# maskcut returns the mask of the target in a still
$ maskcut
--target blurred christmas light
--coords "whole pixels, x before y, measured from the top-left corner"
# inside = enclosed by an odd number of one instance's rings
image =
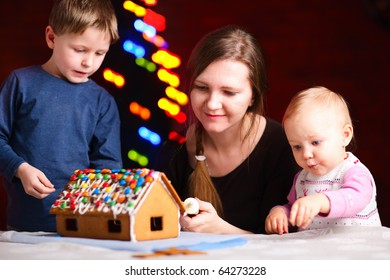
[[[174,54],[169,52],[170,51],[160,49],[151,56],[152,60],[153,61],[158,64],[159,64],[168,69],[177,68],[181,63],[180,57]]]
[[[161,98],[157,102],[158,108],[164,110],[166,116],[173,119],[181,124],[187,122],[187,115],[181,111],[181,106],[188,104],[189,100],[187,95],[176,88],[180,85],[180,77],[170,69],[179,67],[181,63],[181,58],[177,55],[168,50],[168,42],[158,33],[166,30],[166,17],[149,8],[144,8],[147,6],[153,6],[157,5],[157,0],[151,0],[129,1],[127,0],[123,2],[123,8],[131,13],[136,17],[132,21],[135,30],[141,33],[145,44],[135,38],[124,38],[123,46],[123,50],[132,54],[135,56],[135,64],[151,73],[156,72],[158,80],[169,85],[165,88],[166,97],[159,97],[160,92],[156,92],[153,98]],[[131,146],[141,139],[148,141],[152,145],[160,145],[164,136],[156,133],[141,124],[139,127],[137,136],[133,138]],[[128,103],[128,109],[131,114],[138,116],[144,121],[155,121],[152,117],[151,112],[157,108],[146,108],[136,102],[133,101]],[[142,154],[132,147],[128,152],[127,156],[132,161],[141,166],[147,166],[149,162],[148,156]],[[166,131],[165,138],[168,138],[181,144],[185,142],[185,137],[174,131]],[[124,83],[124,77],[112,71],[103,72],[106,80],[115,83],[115,77],[122,77]],[[152,50],[151,47],[158,50]],[[158,118],[156,121],[161,122]],[[133,134],[137,132],[132,131]],[[116,84],[120,85],[120,82]],[[144,5],[145,7],[139,6]]]
[[[187,104],[189,100],[187,95],[173,87],[169,86],[168,86],[165,91],[166,94],[170,99],[174,100],[181,105],[185,105]]]
[[[180,112],[180,106],[172,102],[165,98],[161,98],[158,102],[158,107],[163,110],[166,111],[168,111],[171,115],[175,116],[176,115]]]
[[[134,13],[137,17],[141,17],[145,16],[146,12],[146,9],[143,7],[138,5],[131,1],[124,1],[123,6],[123,8],[129,11]]]
[[[174,115],[170,114],[169,111],[165,111],[165,114],[169,117],[177,121],[178,123],[183,124],[186,122],[187,118],[186,114],[184,112],[180,111],[178,114]]]
[[[156,0],[140,0],[143,2],[148,6],[153,6],[157,5],[158,1]]]
[[[140,105],[136,102],[131,102],[129,106],[129,109],[131,113],[135,115],[139,115],[143,120],[147,120],[150,119],[151,114],[150,110]]]
[[[126,40],[123,44],[123,46],[124,50],[135,55],[137,57],[143,57],[145,54],[145,50],[143,47],[138,45],[134,43],[130,40]]]
[[[179,144],[183,144],[186,140],[187,139],[178,133],[174,131],[171,131],[168,136],[168,139],[174,141],[178,142]]]
[[[154,145],[159,145],[161,142],[161,137],[156,133],[143,126],[139,128],[138,133],[140,136],[142,138],[148,141]]]
[[[178,75],[171,72],[165,69],[160,69],[157,71],[157,75],[160,80],[168,84],[173,87],[178,87],[180,84],[180,80]]]
[[[121,88],[124,86],[125,82],[125,80],[123,76],[115,72],[108,68],[105,68],[103,71],[103,75],[104,79],[115,84],[116,87]]]
[[[147,166],[149,162],[149,158],[139,153],[135,150],[131,149],[128,153],[128,158],[133,161],[137,163],[141,166]]]
[[[155,72],[157,68],[156,64],[144,58],[136,58],[135,61],[136,64],[141,67],[145,68],[147,71],[151,72]]]
[[[150,9],[146,9],[146,13],[144,17],[143,18],[144,22],[154,27],[157,31],[161,32],[165,30],[166,26],[166,21],[165,17],[155,12]]]
[[[142,33],[145,33],[148,37],[152,37],[156,35],[156,29],[152,26],[148,24],[147,24],[140,19],[136,19],[134,23],[134,28],[138,31]]]
[[[145,40],[153,44],[157,47],[159,48],[163,48],[167,49],[168,48],[168,44],[164,39],[164,38],[159,35],[151,36],[153,37],[148,37],[147,34],[143,33],[142,35]]]

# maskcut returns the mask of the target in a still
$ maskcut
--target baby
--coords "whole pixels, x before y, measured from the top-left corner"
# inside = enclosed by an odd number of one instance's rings
[[[315,229],[333,226],[382,226],[376,204],[376,186],[370,171],[351,152],[347,152],[346,148],[350,143],[353,137],[353,127],[347,104],[342,96],[323,87],[314,87],[298,93],[291,101],[286,110],[283,120],[284,129],[296,161],[302,169],[295,177],[293,186],[288,196],[288,204],[272,208],[265,222],[266,233],[288,233],[289,224],[298,227],[298,230],[309,229]]]

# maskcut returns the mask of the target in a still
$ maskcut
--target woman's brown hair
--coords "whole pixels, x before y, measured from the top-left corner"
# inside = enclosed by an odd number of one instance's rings
[[[188,85],[188,92],[191,92],[195,79],[213,62],[227,59],[241,62],[247,66],[249,71],[249,79],[252,89],[253,104],[248,107],[247,113],[250,117],[250,123],[249,128],[244,134],[244,138],[248,137],[255,123],[257,115],[264,115],[264,95],[266,88],[266,79],[264,58],[260,47],[255,37],[245,30],[237,26],[231,25],[218,29],[206,35],[197,43],[190,56],[187,66],[189,80]],[[213,184],[203,157],[197,157],[196,165],[188,180],[188,185],[189,195],[211,203],[222,218],[223,215],[223,209],[220,197],[217,190]],[[193,121],[197,156],[204,156],[204,151],[202,137],[204,130],[201,124],[192,116]]]

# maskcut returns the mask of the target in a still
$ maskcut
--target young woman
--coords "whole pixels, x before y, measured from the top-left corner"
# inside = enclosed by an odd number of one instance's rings
[[[295,174],[298,170],[281,125],[274,120],[264,117],[264,92],[266,88],[266,79],[263,55],[256,39],[246,31],[236,26],[227,26],[207,34],[195,47],[188,62],[190,103],[193,118],[186,133],[186,142],[172,155],[168,166],[162,167],[183,200],[190,196],[199,198],[200,211],[196,216],[186,215],[181,217],[182,230],[198,232],[221,233],[265,233],[265,219],[271,207],[285,200]]]

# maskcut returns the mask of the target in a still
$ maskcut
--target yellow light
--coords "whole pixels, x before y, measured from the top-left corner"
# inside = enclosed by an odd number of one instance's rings
[[[161,65],[168,69],[176,68],[176,67],[180,66],[181,62],[179,57],[177,55],[167,52],[169,51],[163,50],[158,50],[157,52],[152,55],[152,60],[156,63]]]
[[[120,88],[124,86],[125,84],[125,80],[123,76],[115,72],[108,68],[107,68],[103,70],[103,75],[104,79],[105,79],[110,82],[114,83],[116,87]]]
[[[163,110],[169,112],[171,115],[176,116],[180,111],[180,106],[172,102],[165,98],[161,98],[158,102],[158,107]]]
[[[164,82],[168,83],[170,86],[174,87],[178,87],[180,83],[179,77],[175,74],[165,69],[159,69],[157,73],[159,79]]]
[[[114,77],[114,84],[119,88],[123,87],[125,83],[125,81],[123,77],[118,75]]]
[[[124,1],[123,5],[124,9],[128,10],[132,12],[134,12],[136,6],[137,6],[134,2],[130,1]]]
[[[167,96],[172,99],[177,101],[180,105],[185,105],[187,104],[189,100],[188,101],[188,96],[184,93],[180,91],[173,87],[169,86],[168,86],[165,91]]]
[[[145,4],[150,6],[154,6],[157,5],[157,0],[144,0]]]
[[[112,71],[110,69],[106,69],[105,71],[104,69],[103,75],[104,79],[106,79],[108,81],[112,81],[114,76]]]
[[[137,17],[141,17],[145,16],[146,12],[145,8],[141,7],[142,6],[137,6],[135,9],[134,13]]]
[[[123,4],[123,8],[129,11],[134,13],[137,17],[141,17],[145,16],[146,12],[146,9],[141,6],[138,5],[131,1],[125,1]]]

